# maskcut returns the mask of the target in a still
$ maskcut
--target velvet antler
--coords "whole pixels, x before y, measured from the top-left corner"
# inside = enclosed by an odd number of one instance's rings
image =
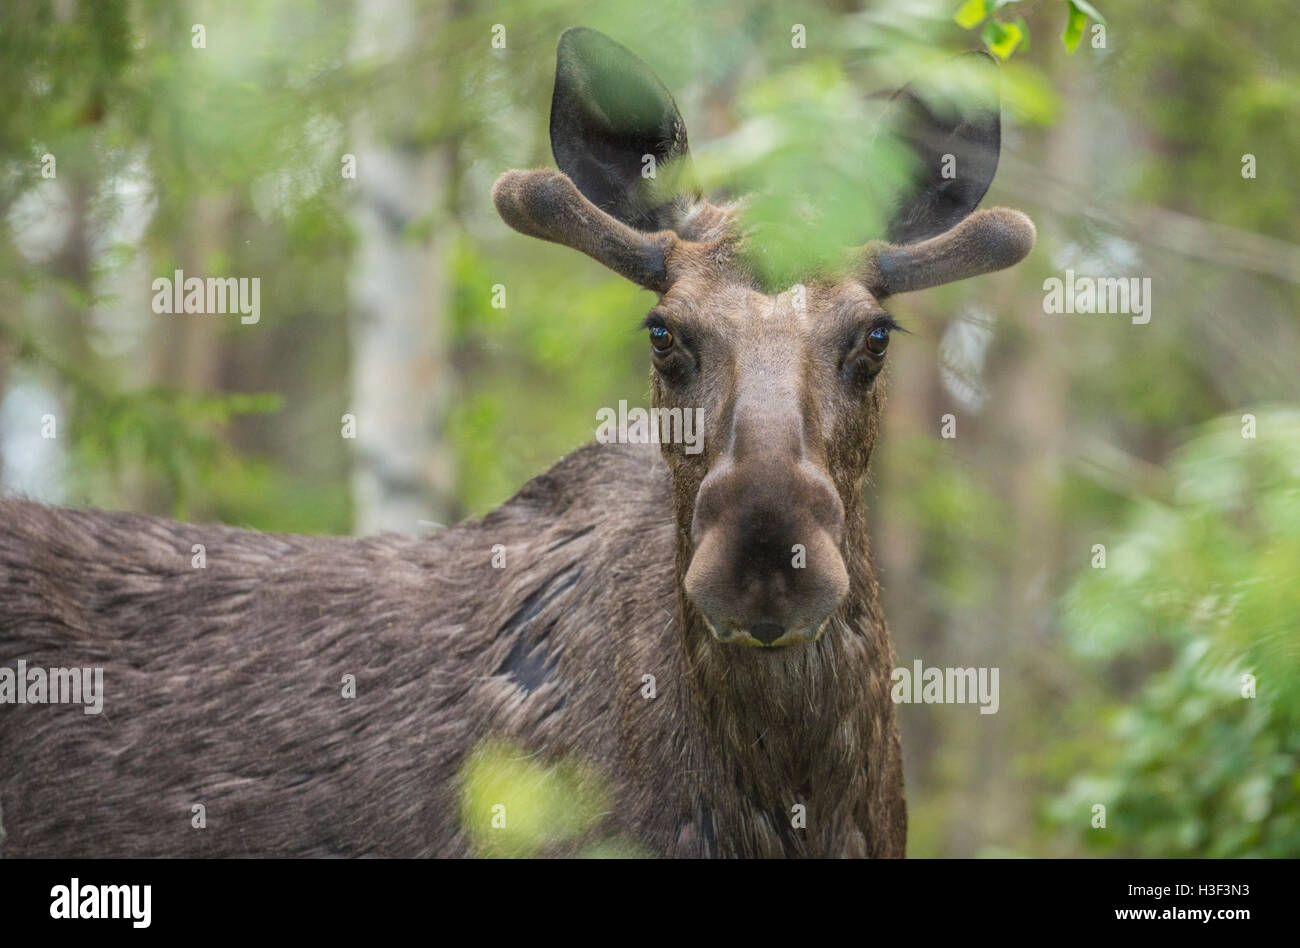
[[[562,172],[551,170],[512,170],[502,175],[494,185],[492,197],[499,214],[508,225],[521,233],[577,249],[641,286],[663,294],[668,289],[668,253],[679,238],[671,230],[645,234],[621,222],[592,204]]]
[[[864,268],[861,273],[862,282],[879,298],[923,289],[1003,269],[1021,261],[1032,249],[1036,234],[1034,225],[1026,215],[1016,210],[999,207],[976,211],[943,233],[917,243],[904,245],[868,244]]]

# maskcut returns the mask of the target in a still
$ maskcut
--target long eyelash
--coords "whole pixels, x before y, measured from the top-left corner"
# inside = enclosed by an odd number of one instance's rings
[[[651,311],[641,322],[634,331],[641,331],[656,327],[669,329],[668,325],[661,315],[655,311]]]
[[[889,313],[883,313],[874,320],[871,325],[870,329],[881,328],[885,328],[891,331],[897,331],[906,334],[911,334],[909,330],[896,321]]]

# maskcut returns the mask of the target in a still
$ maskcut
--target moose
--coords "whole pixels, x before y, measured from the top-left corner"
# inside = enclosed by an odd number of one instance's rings
[[[906,818],[899,736],[889,686],[894,660],[868,541],[862,489],[882,416],[888,343],[897,326],[882,304],[888,297],[1003,269],[1029,254],[1036,231],[1020,211],[977,208],[995,173],[1001,137],[998,108],[931,110],[908,88],[894,96],[909,118],[917,165],[885,240],[861,245],[841,273],[810,276],[800,306],[789,291],[771,294],[743,263],[743,204],[711,203],[689,182],[671,192],[642,175],[644,155],[668,169],[689,160],[686,129],[673,98],[647,64],[594,30],[572,29],[560,36],[549,130],[557,170],[506,171],[491,193],[500,216],[514,231],[579,250],[656,296],[646,320],[653,406],[703,411],[702,451],[678,444],[588,444],[565,457],[489,515],[430,536],[305,537],[0,500],[0,668],[103,668],[103,713],[69,705],[0,703],[0,808],[6,856],[462,856],[476,853],[461,807],[464,762],[483,739],[515,740],[541,761],[582,758],[606,776],[610,797],[594,833],[623,836],[653,856],[905,856]],[[206,549],[206,568],[193,568],[193,545]],[[341,697],[340,681],[355,676],[355,697]],[[941,174],[943,156],[956,156],[957,175]]]

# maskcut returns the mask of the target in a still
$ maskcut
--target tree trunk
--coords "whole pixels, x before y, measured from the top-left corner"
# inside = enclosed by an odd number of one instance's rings
[[[351,280],[352,399],[348,411],[355,417],[354,526],[358,533],[420,530],[422,521],[444,522],[449,513],[454,464],[443,431],[448,391],[445,328],[450,292],[446,261],[450,241],[435,228],[417,239],[408,232],[412,221],[424,215],[443,213],[452,159],[447,146],[403,145],[403,129],[384,127],[367,112],[352,124],[356,195],[353,217],[358,243]],[[420,44],[421,24],[406,0],[358,0],[354,60],[402,59]],[[404,114],[409,125],[420,109],[414,102],[433,102],[432,90],[420,89]]]

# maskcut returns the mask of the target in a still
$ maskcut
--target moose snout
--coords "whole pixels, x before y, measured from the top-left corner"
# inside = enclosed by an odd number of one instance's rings
[[[686,593],[720,641],[761,646],[779,646],[816,640],[848,591],[848,575],[840,550],[844,508],[829,478],[806,459],[792,462],[756,461],[737,466],[724,462],[704,480],[698,493],[692,527],[694,551],[685,579]]]

